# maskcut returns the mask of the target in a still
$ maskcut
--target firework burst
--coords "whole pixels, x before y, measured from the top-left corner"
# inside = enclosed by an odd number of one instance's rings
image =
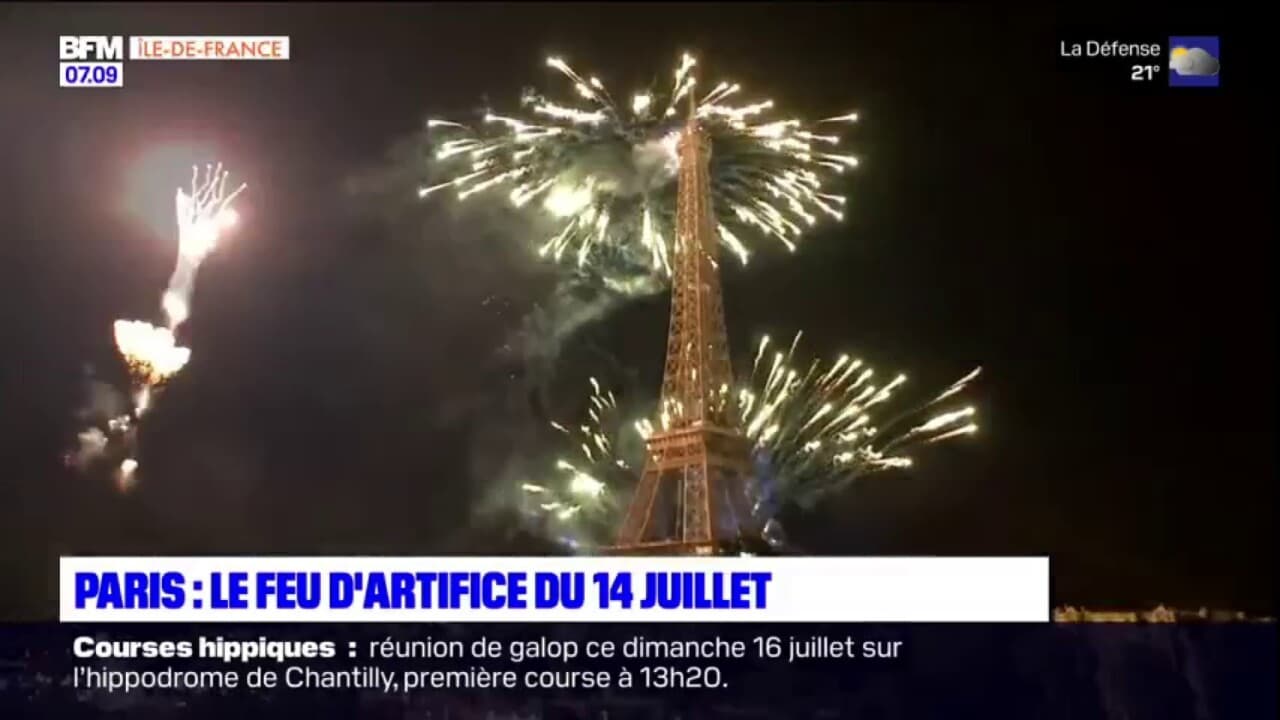
[[[136,456],[137,423],[151,407],[163,386],[185,367],[191,356],[190,349],[177,344],[174,331],[189,317],[189,303],[199,266],[216,247],[220,236],[239,221],[232,202],[244,188],[243,184],[228,192],[226,186],[228,175],[220,164],[206,166],[202,176],[199,167],[194,167],[190,192],[178,188],[175,204],[178,229],[178,256],[168,285],[161,299],[161,308],[168,321],[164,327],[143,321],[117,320],[113,326],[116,348],[128,368],[132,386],[132,408],[125,413],[115,413],[78,434],[79,450],[66,456],[69,463],[82,467],[113,451],[124,456],[116,470],[117,482],[122,490],[127,490],[135,480],[138,464]]]
[[[555,526],[566,531],[556,533],[565,543],[576,546],[591,538],[601,538],[607,535],[625,500],[625,492],[618,492],[633,485],[639,469],[628,459],[640,445],[638,433],[625,434],[625,417],[613,392],[604,390],[595,378],[590,378],[591,391],[585,416],[578,424],[568,425],[554,421],[550,424],[570,451],[554,460],[554,466],[548,477],[522,483],[520,488],[524,512],[549,520]]]
[[[735,392],[742,430],[752,443],[756,476],[750,485],[759,522],[767,528],[775,513],[787,504],[809,509],[824,497],[842,490],[859,479],[883,471],[910,467],[912,449],[977,432],[974,408],[948,404],[981,374],[978,368],[927,400],[908,405],[897,402],[907,377],[899,374],[882,383],[872,368],[846,354],[831,362],[816,361],[797,366],[798,333],[786,349],[772,350],[767,336],[758,346],[749,378],[735,391],[726,390],[722,397]],[[591,410],[584,422],[568,427],[553,423],[568,438],[569,452],[556,460],[556,470],[540,483],[525,482],[521,488],[529,511],[542,513],[576,546],[589,547],[608,542],[644,463],[643,440],[662,428],[664,414],[659,410],[628,424],[619,414],[617,399],[592,379]]]
[[[896,400],[908,377],[902,373],[883,381],[862,361],[845,354],[828,364],[816,359],[803,369],[796,365],[796,350],[802,335],[797,333],[787,350],[770,352],[770,338],[764,337],[757,348],[748,385],[739,390],[738,404],[743,430],[766,461],[773,475],[774,491],[785,501],[809,508],[824,495],[843,489],[857,479],[887,469],[911,467],[910,451],[917,447],[977,432],[974,407],[942,408],[947,401],[966,389],[981,374],[978,367],[927,401],[902,405]]]
[[[160,387],[180,371],[190,359],[191,350],[177,345],[174,332],[189,316],[189,304],[198,268],[216,247],[219,237],[239,220],[231,203],[244,188],[243,184],[228,193],[225,188],[229,174],[219,166],[207,165],[203,177],[198,167],[193,168],[191,191],[177,190],[175,203],[179,237],[177,260],[167,288],[162,296],[161,307],[167,318],[167,325],[161,328],[142,321],[117,320],[114,326],[117,349],[128,366],[135,385],[136,412],[139,416],[147,409],[153,390]]]
[[[420,189],[420,197],[451,189],[461,201],[475,196],[502,195],[515,208],[530,208],[554,220],[559,228],[537,242],[538,254],[599,274],[609,284],[622,289],[646,276],[669,274],[669,243],[673,232],[676,200],[676,142],[684,120],[681,108],[688,104],[712,139],[711,182],[719,240],[745,264],[757,239],[768,239],[794,251],[799,238],[822,219],[842,220],[846,198],[827,189],[833,179],[858,164],[855,157],[838,151],[840,137],[829,128],[858,119],[853,112],[807,124],[799,120],[771,118],[772,100],[734,104],[741,86],[723,81],[706,93],[698,88],[693,57],[685,54],[669,89],[639,92],[621,107],[597,77],[580,75],[559,58],[548,58],[547,65],[566,78],[577,98],[555,101],[535,92],[526,92],[517,114],[486,114],[478,130],[452,121],[430,120],[427,127],[437,138],[435,156],[449,179]]]

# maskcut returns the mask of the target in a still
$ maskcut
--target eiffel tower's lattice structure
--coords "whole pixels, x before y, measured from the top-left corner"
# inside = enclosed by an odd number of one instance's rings
[[[718,247],[709,181],[710,138],[698,123],[691,102],[690,117],[679,143],[677,224],[673,247],[671,310],[660,410],[661,422],[647,442],[647,459],[637,490],[626,513],[613,552],[627,554],[713,554],[747,534],[751,517],[744,484],[750,471],[749,443],[739,428],[717,257]]]

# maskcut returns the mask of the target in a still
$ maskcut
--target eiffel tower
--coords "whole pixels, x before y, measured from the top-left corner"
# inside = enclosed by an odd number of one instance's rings
[[[744,484],[750,473],[750,444],[739,428],[717,257],[718,251],[709,181],[710,138],[697,121],[691,92],[689,118],[678,145],[679,163],[676,231],[673,248],[671,311],[660,409],[661,421],[657,431],[647,439],[647,460],[635,494],[623,520],[613,554],[690,555],[718,554],[747,534],[752,520]]]

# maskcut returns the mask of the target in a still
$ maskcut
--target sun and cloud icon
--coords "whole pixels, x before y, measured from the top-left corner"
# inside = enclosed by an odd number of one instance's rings
[[[1219,56],[1219,41],[1217,37],[1170,37],[1169,82],[1171,86],[1204,86],[1214,87],[1218,85],[1220,65]]]

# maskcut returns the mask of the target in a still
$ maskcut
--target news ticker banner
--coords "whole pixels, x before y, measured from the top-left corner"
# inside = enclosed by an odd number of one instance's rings
[[[60,560],[60,621],[65,622],[116,623],[185,622],[189,623],[548,622],[706,622],[1040,623],[1050,621],[1050,578],[1048,557],[261,557],[65,557]]]
[[[183,61],[272,60],[290,60],[290,38],[286,36],[128,36],[127,41],[129,61],[175,60]],[[126,36],[74,36],[59,36],[59,85],[64,88],[123,87]]]
[[[0,717],[38,717],[156,716],[155,710],[172,710],[183,716],[221,717],[304,716],[312,720],[359,717],[559,717],[558,709],[574,708],[573,717],[628,717],[647,707],[649,717],[699,717],[1068,718],[1087,720],[1110,718],[1275,718],[1276,636],[1274,624],[984,623],[947,624],[643,623],[183,624],[44,624],[0,625]]]

